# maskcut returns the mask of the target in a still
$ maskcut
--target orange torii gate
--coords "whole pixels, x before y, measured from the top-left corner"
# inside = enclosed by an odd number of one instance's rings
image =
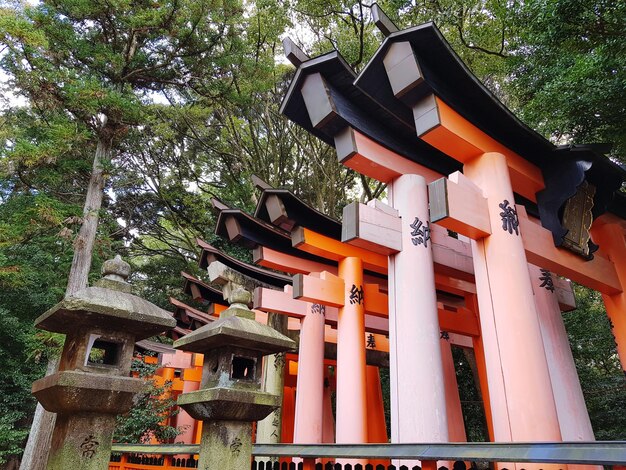
[[[287,255],[265,247],[257,246],[254,248],[256,261],[263,265],[269,260],[269,267],[289,272],[305,272],[312,267],[319,269],[337,270],[332,264],[332,259],[336,259],[336,255],[330,254],[327,259],[322,259],[325,255],[323,251],[316,251],[319,260],[315,262],[310,262],[293,255]],[[269,291],[261,300],[257,298],[256,305],[271,311],[294,312],[298,310],[298,307],[290,306],[290,300],[289,295],[281,292]],[[460,311],[461,315],[448,310],[450,307],[443,308],[443,305],[439,305],[439,319],[442,329],[455,331],[459,331],[465,334],[476,335],[476,328],[468,330],[463,330],[463,322],[455,321],[463,318],[462,314],[465,309],[456,307],[454,310]],[[221,216],[221,222],[224,226],[231,217],[239,217],[242,223],[230,221],[231,226],[239,225],[240,227],[237,231],[230,234],[238,240],[242,240],[242,233],[256,233],[266,226],[259,225],[256,232],[249,227],[241,227],[255,219],[237,211],[230,209],[228,213]],[[465,293],[467,298],[466,301],[467,305],[471,306],[476,302],[473,300],[475,289],[472,284],[466,281],[460,281],[450,282],[451,278],[446,278],[449,286],[445,289],[460,293]],[[568,286],[561,286],[562,282],[557,279],[554,282],[556,298],[560,299],[561,306],[565,310],[573,308],[572,306],[571,291]],[[435,242],[440,242],[434,245],[442,248],[447,242],[442,240],[442,236],[451,241],[462,244],[459,240],[449,237],[445,231],[435,230],[434,234]],[[327,319],[332,324],[336,319],[337,308],[333,307],[326,307]],[[383,319],[378,317],[369,314],[371,313],[378,314],[375,311],[367,312],[367,300],[366,307],[365,323],[367,328],[369,322],[371,328],[372,320]],[[289,215],[284,210],[281,219],[292,228],[298,225],[295,220],[289,220]],[[310,223],[310,217],[302,215],[303,209],[302,207],[295,216],[299,216],[299,222],[304,223]],[[288,193],[283,190],[265,190],[261,197],[259,204],[262,204],[264,200],[272,199],[264,196],[269,192],[275,192],[280,191],[284,194]],[[329,244],[333,244],[343,245],[337,241],[324,237],[319,234],[315,234],[317,239],[324,240]],[[481,374],[481,388],[485,394],[487,390],[487,386],[485,374]],[[306,232],[301,229],[295,229],[296,237],[302,238]],[[460,290],[461,286],[470,290],[469,294]],[[364,288],[364,298],[368,300],[367,287]],[[360,214],[370,207],[364,206],[360,208]],[[489,417],[488,398],[486,401],[486,411]],[[477,358],[480,364],[482,354],[477,354]],[[455,424],[449,423],[449,429],[453,429]],[[290,205],[285,201],[280,203],[284,206]],[[248,240],[246,243],[251,246],[255,244]],[[375,294],[380,297],[380,293],[376,288]],[[291,244],[286,244],[287,248],[292,249]],[[449,256],[445,259],[452,260],[455,258]],[[263,213],[257,206],[257,213]],[[451,271],[451,267],[443,267],[449,271]],[[378,205],[380,208],[380,204],[373,204],[374,206]],[[312,233],[309,229],[309,237]],[[359,242],[356,239],[352,242]],[[383,262],[378,262],[381,266]],[[492,421],[488,419],[489,424]],[[293,199],[293,195],[289,196]],[[466,342],[463,346],[467,346]]]
[[[387,258],[376,253],[346,244],[303,227],[297,227],[291,234],[291,243],[283,243],[281,248],[293,252],[292,245],[317,257],[316,261],[307,262],[294,254],[286,254],[260,246],[255,246],[255,254],[263,256],[268,253],[273,259],[271,268],[289,272],[298,271],[308,273],[310,267],[325,269],[322,273],[305,275],[299,274],[294,277],[294,289],[307,289],[310,283],[330,282],[338,289],[331,298],[307,299],[305,293],[295,293],[294,296],[326,305],[326,321],[333,325],[341,316],[339,309],[344,305],[344,282],[327,270],[339,273],[341,268],[332,265],[346,255],[359,256],[365,259],[363,263],[371,272],[383,277],[376,279],[386,285]],[[388,298],[378,284],[363,284],[362,288],[351,289],[350,294],[361,299],[365,321],[362,330],[388,332]],[[270,236],[259,233],[269,228],[259,222],[254,230],[250,225],[255,219],[236,210],[222,206],[218,222],[217,231],[246,246],[254,245],[253,240],[246,237],[255,237],[268,243]],[[450,420],[452,431],[458,440],[465,440],[464,428],[449,342],[439,340],[439,327],[435,319],[437,332],[435,345],[438,357],[447,348],[447,362],[448,386],[441,406],[445,409],[447,400],[455,413],[455,420]],[[306,303],[295,301],[290,293],[267,289],[257,289],[254,306],[262,310],[278,312],[306,318]],[[436,303],[436,310],[443,328],[450,331],[472,336],[479,336],[476,316],[470,310],[462,307],[447,307]],[[359,342],[363,343],[352,349],[352,355],[342,361],[341,347],[338,352],[338,370],[354,370],[354,363],[363,357],[366,344],[366,335],[362,334]],[[337,382],[338,397],[343,385],[345,394],[351,400],[360,389],[363,393],[369,381],[362,381],[358,384],[344,373],[345,385]],[[450,285],[453,292],[465,293],[462,288],[475,291],[470,281],[454,280],[448,276],[441,275],[442,283]],[[358,439],[365,443],[372,438],[365,425],[367,417],[362,407],[354,413],[364,424],[358,428],[362,434]],[[270,190],[263,191],[259,204],[279,202],[278,206],[286,206],[273,194],[266,198],[268,192],[285,190]],[[285,212],[281,218],[275,218],[274,222],[280,221],[292,228],[297,225]],[[338,411],[338,440],[341,439],[339,427],[342,421],[349,429],[352,418],[347,419]],[[299,222],[312,225],[310,218],[301,214],[311,209],[307,207],[300,207]],[[353,338],[360,329],[350,324],[342,329],[351,333]],[[305,320],[300,334],[303,343],[308,335]],[[341,339],[342,327],[338,326],[338,343],[345,346],[349,342]],[[459,242],[446,234],[442,237],[459,244]],[[453,257],[442,256],[442,261],[451,261]],[[471,273],[462,273],[462,277],[471,278]],[[301,397],[309,397],[308,387]],[[299,372],[308,374],[307,369],[298,368]],[[272,229],[268,232],[277,235],[278,230]],[[257,262],[265,263],[256,255]],[[455,271],[446,265],[448,272]],[[338,401],[338,410],[343,408]],[[449,423],[444,421],[443,425],[447,427]],[[465,259],[462,255],[461,266]],[[262,213],[257,206],[257,213]],[[301,349],[300,354],[307,353]],[[343,377],[340,371],[338,377]]]
[[[494,441],[589,440],[594,439],[568,350],[557,358],[554,347],[563,348],[563,329],[548,321],[556,310],[553,272],[603,292],[623,365],[625,360],[626,323],[623,319],[624,230],[625,198],[618,192],[626,173],[602,155],[604,149],[596,146],[556,147],[520,123],[467,69],[432,23],[399,31],[376,5],[372,10],[386,39],[365,68],[357,76],[336,51],[311,59],[287,40],[287,57],[298,68],[280,110],[289,118],[335,148],[341,163],[389,185],[391,211],[380,205],[372,219],[354,217],[353,230],[342,239],[366,246],[379,245],[378,254],[390,254],[389,291],[391,301],[389,315],[396,323],[417,301],[404,291],[428,286],[434,292],[431,260],[402,263],[419,249],[429,257],[425,242],[428,234],[434,235],[435,227],[429,221],[468,237],[485,364]],[[391,442],[406,442],[421,434],[402,421],[415,409],[396,403]],[[577,396],[575,409],[570,408],[575,426],[566,426],[564,397],[555,389],[560,387]],[[423,440],[434,441],[445,435],[441,423]],[[432,293],[424,293],[432,300],[423,306],[430,311],[429,320],[435,318]],[[402,242],[401,250],[386,237],[394,232]],[[362,265],[380,273],[371,256]],[[413,333],[413,341],[429,341],[423,335]],[[403,312],[394,308],[399,294]],[[434,377],[438,381],[439,367],[435,360]],[[590,239],[590,232],[601,245],[599,249]],[[274,262],[264,252],[257,257]],[[401,217],[400,229],[391,219]],[[544,290],[554,297],[547,301]],[[319,256],[321,251],[307,250]]]

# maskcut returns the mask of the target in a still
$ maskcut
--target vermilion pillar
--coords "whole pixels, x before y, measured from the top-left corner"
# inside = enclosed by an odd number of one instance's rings
[[[553,389],[561,433],[563,441],[594,441],[595,439],[570,347],[565,327],[562,319],[557,297],[552,284],[552,274],[533,265],[529,265],[529,271],[535,297],[541,331]],[[593,469],[600,470],[601,467],[569,465],[568,469]]]
[[[295,410],[294,443],[314,444],[323,442],[324,354],[324,326],[325,322],[324,307],[318,304],[307,303],[307,313],[301,323],[298,362],[297,388]]]
[[[380,374],[379,367],[369,365],[366,367],[367,383],[367,399],[368,421],[368,443],[388,443],[388,438],[384,410],[384,405],[381,386]],[[378,465],[389,465],[389,460],[370,460],[369,462],[374,468]]]
[[[426,183],[423,177],[416,175],[403,175],[392,182],[388,188],[390,202],[402,219],[402,251],[389,257],[389,317],[391,412],[391,443],[426,442],[448,442],[447,416],[441,352],[439,343],[440,335],[434,273]],[[412,466],[420,462],[401,461],[403,465]]]
[[[335,443],[335,420],[332,407],[332,391],[330,381],[330,375],[327,367],[325,366],[324,376],[325,375],[324,383],[323,408],[323,443]]]
[[[176,437],[174,442],[177,443],[194,444],[196,420],[183,409],[181,408],[179,412],[176,416],[176,427],[181,429],[181,433]],[[183,387],[183,393],[186,393],[198,390],[200,383],[195,381],[185,381]]]
[[[336,442],[344,444],[368,443],[366,388],[365,327],[364,322],[363,276],[361,258],[347,257],[339,261],[338,272],[339,277],[343,279],[345,284],[345,299],[344,306],[339,308],[337,327],[337,375],[336,398]]]
[[[626,235],[621,225],[615,220],[611,220],[611,216],[605,215],[594,223],[592,233],[594,242],[600,245],[604,253],[607,253],[610,259],[614,264],[622,287],[626,289]],[[622,368],[626,375],[626,292],[614,295],[610,295],[602,294],[608,316],[612,326],[612,332],[615,339]]]
[[[551,383],[521,235],[505,156],[497,153],[486,153],[463,165],[465,175],[481,188],[488,201],[491,235],[480,240],[472,241],[472,247],[482,335],[485,355],[495,441],[560,441],[561,437]]]
[[[444,375],[445,393],[448,423],[448,433],[450,442],[467,442],[464,422],[456,375],[455,366],[450,343],[445,339],[441,339],[440,342]]]
[[[295,412],[295,399],[296,391],[294,387],[284,387],[283,392],[282,418],[281,431],[281,441],[284,443],[293,443]]]

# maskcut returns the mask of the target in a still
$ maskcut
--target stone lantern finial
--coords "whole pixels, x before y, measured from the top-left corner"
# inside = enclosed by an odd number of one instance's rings
[[[127,280],[130,274],[131,269],[130,264],[124,261],[118,253],[114,259],[110,259],[104,262],[101,271],[103,277],[95,283],[96,286],[129,293],[131,292],[131,287]]]

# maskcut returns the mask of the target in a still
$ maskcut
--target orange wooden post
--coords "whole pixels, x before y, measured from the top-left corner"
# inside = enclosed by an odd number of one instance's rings
[[[127,454],[122,454],[121,459],[119,465],[119,470],[126,470],[126,465],[128,462],[128,458]]]
[[[422,470],[436,470],[438,469],[437,465],[437,461],[422,461],[421,466]]]
[[[305,459],[301,462],[303,462],[302,470],[315,470],[315,466],[316,462],[315,459]]]
[[[563,441],[569,442],[582,441],[594,441],[595,439],[569,343],[551,273],[533,265],[529,265],[529,271],[531,278],[548,366],[552,383],[555,402]],[[602,470],[601,466],[577,465],[568,465],[569,470]]]
[[[339,308],[337,327],[337,347],[336,442],[344,444],[366,443],[368,439],[367,416],[366,383],[365,332],[364,316],[365,312],[363,294],[363,267],[361,259],[356,257],[347,257],[339,261],[338,275],[344,282],[344,305]],[[367,460],[355,461],[350,460],[339,463],[366,464]]]
[[[367,379],[367,399],[368,421],[368,443],[388,443],[388,438],[384,410],[384,404],[383,400],[379,367],[367,365],[366,369]],[[374,467],[378,465],[389,465],[389,460],[375,459],[368,462]]]
[[[301,324],[298,361],[297,388],[295,410],[294,443],[305,444],[317,444],[323,442],[324,351],[324,337],[325,307],[319,304],[307,303],[307,313]],[[313,468],[304,459],[304,468]],[[294,463],[300,460],[294,458]]]
[[[389,257],[389,318],[390,352],[391,418],[391,443],[428,442],[448,442],[448,430],[442,360],[439,342],[440,334],[436,293],[426,184],[424,178],[418,175],[402,175],[389,186],[389,199],[401,218],[402,251]],[[398,466],[403,463],[408,466],[419,465],[418,461],[394,462]]]
[[[281,439],[282,443],[293,443],[295,412],[295,388],[291,387],[284,387],[283,398],[283,414],[281,434]]]
[[[448,434],[450,442],[467,442],[465,429],[457,381],[454,361],[449,340],[441,338],[440,343],[444,373],[445,395],[448,420]]]
[[[330,373],[329,368],[325,366],[324,377],[323,415],[323,443],[335,443],[335,418],[333,413],[332,398],[332,394],[334,387],[331,386],[331,380],[334,380]]]
[[[622,286],[626,286],[626,235],[624,230],[618,220],[621,220],[608,215],[599,218],[593,225],[592,234],[595,242],[600,245],[602,250],[607,253],[610,259],[615,265],[619,280]],[[612,332],[615,339],[622,368],[626,374],[626,291],[612,295],[602,294],[608,316],[612,326]]]
[[[482,337],[472,337],[472,342],[478,378],[478,383],[482,399],[489,439],[491,442],[495,441],[494,435],[494,431],[490,397],[489,392],[489,385],[487,377],[487,373],[485,355]],[[478,303],[476,294],[468,294],[465,296],[466,304],[473,312],[478,312]]]
[[[561,436],[548,368],[529,276],[522,238],[519,233],[518,219],[513,206],[513,194],[505,156],[497,153],[486,153],[465,164],[464,174],[483,190],[488,202],[492,233],[489,237],[472,242],[481,327],[489,386],[495,441],[561,441]],[[529,464],[526,469],[540,467]],[[557,467],[541,466],[545,469]]]

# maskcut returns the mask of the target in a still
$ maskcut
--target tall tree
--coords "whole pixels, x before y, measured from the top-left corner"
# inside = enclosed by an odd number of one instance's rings
[[[517,15],[519,43],[510,59],[511,75],[508,88],[517,101],[513,104],[525,121],[556,142],[565,144],[602,142],[615,144],[612,155],[618,158],[626,159],[626,127],[623,116],[626,111],[626,4],[622,1],[584,0],[533,0],[519,3]]]
[[[86,286],[91,266],[108,169],[113,162],[120,144],[129,133],[140,125],[144,114],[156,95],[168,92],[183,99],[188,90],[201,90],[208,97],[218,99],[232,84],[223,73],[230,58],[238,53],[238,30],[244,11],[239,1],[119,1],[103,2],[52,0],[31,6],[19,5],[3,6],[0,12],[0,47],[3,51],[0,66],[9,75],[8,86],[27,101],[28,107],[22,112],[25,128],[44,127],[37,140],[21,134],[8,135],[3,157],[6,165],[21,176],[52,162],[58,162],[77,151],[91,167],[78,234],[73,241],[74,253],[65,295],[70,295]],[[30,467],[41,468],[45,459],[41,458]],[[36,187],[26,184],[26,191],[38,191]],[[46,443],[35,447],[46,451]]]

